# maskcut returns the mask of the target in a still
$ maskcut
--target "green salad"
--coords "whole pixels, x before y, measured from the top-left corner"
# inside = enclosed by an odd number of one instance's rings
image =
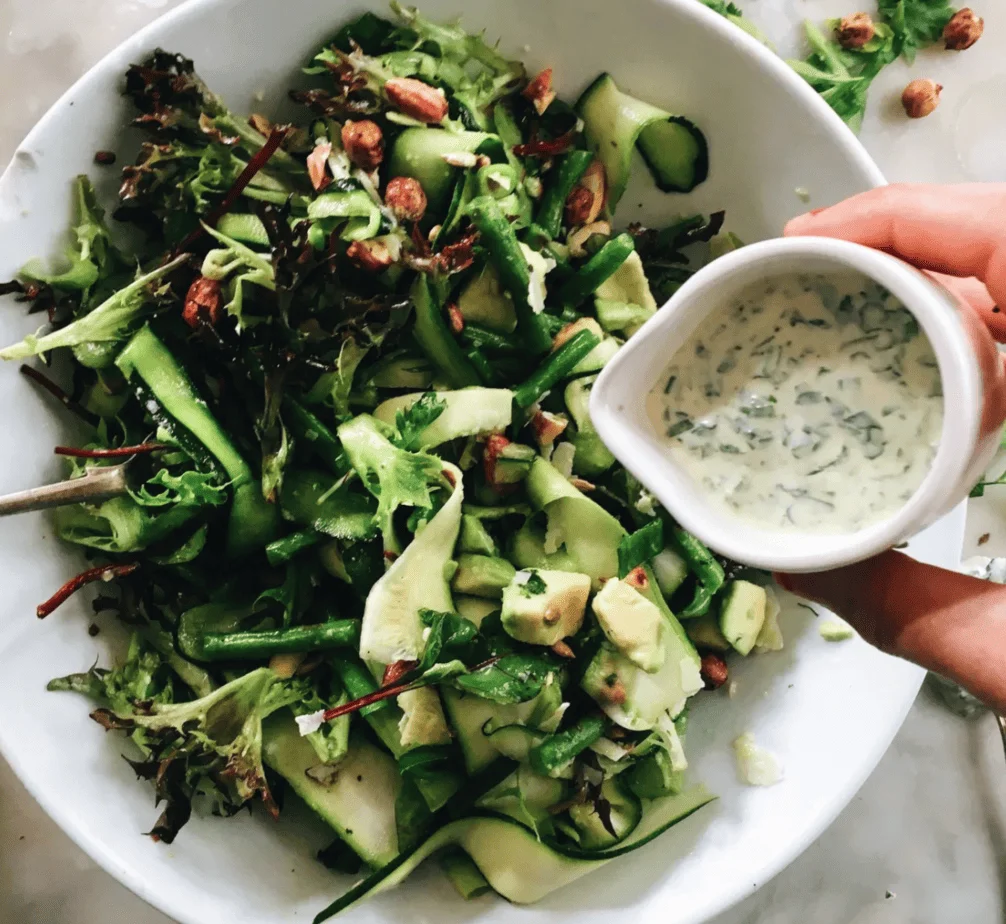
[[[614,223],[631,171],[648,171],[662,196],[691,190],[707,177],[707,141],[693,121],[632,97],[603,73],[570,105],[555,96],[550,69],[531,76],[480,37],[395,6],[393,22],[368,13],[344,26],[305,68],[305,87],[290,92],[300,123],[233,114],[182,56],[159,50],[127,71],[124,87],[146,139],[122,175],[118,201],[106,215],[87,177],[76,179],[73,234],[62,267],[33,262],[0,291],[48,314],[48,325],[0,355],[52,364],[65,390],[35,366],[21,368],[86,424],[85,445],[59,448],[75,478],[126,463],[127,491],[56,512],[58,536],[85,549],[93,564],[38,607],[44,617],[83,585],[98,583],[95,611],[113,611],[132,634],[123,660],[50,683],[95,699],[94,720],[128,735],[131,766],[155,787],[160,812],[149,835],[170,844],[195,811],[228,816],[256,802],[277,816],[281,788],[304,800],[337,835],[320,860],[361,880],[317,916],[320,921],[401,880],[433,853],[464,897],[492,889],[514,902],[530,902],[653,838],[713,798],[686,775],[685,727],[691,698],[728,680],[727,655],[781,647],[768,579],[720,559],[678,526],[617,462],[591,425],[588,396],[598,371],[701,263],[741,243],[723,229],[723,213],[687,216],[660,230]]]

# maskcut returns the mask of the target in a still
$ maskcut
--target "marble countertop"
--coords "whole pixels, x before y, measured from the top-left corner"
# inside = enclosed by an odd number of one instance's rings
[[[952,714],[925,688],[888,753],[851,804],[808,851],[753,897],[715,921],[720,924],[998,924],[1006,918],[1006,769],[995,723],[989,715],[967,721]],[[1006,6],[999,0],[976,0],[976,7],[986,20],[986,37],[965,55],[933,51],[921,54],[912,69],[901,63],[891,66],[875,84],[861,138],[890,181],[1006,181],[1006,121],[1001,114],[1006,92]],[[90,65],[133,31],[178,4],[178,0],[0,0],[0,164],[6,163],[21,138],[44,111]],[[169,920],[140,901],[91,862],[38,807],[0,759],[0,924],[170,924]],[[802,18],[820,19],[856,11],[854,0],[748,0],[741,4],[785,53],[799,49]],[[1006,488],[971,505],[965,554],[1006,555],[1006,492]],[[928,76],[945,85],[940,108],[928,119],[909,123],[900,112],[899,92],[912,76]]]

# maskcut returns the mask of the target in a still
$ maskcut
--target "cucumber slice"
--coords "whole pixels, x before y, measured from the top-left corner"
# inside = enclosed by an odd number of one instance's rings
[[[510,424],[512,419],[513,392],[508,389],[471,387],[450,391],[437,392],[437,396],[446,406],[440,415],[422,432],[419,449],[433,448],[456,438],[504,431]],[[420,392],[392,398],[380,404],[373,413],[378,420],[391,425],[395,424],[397,413],[406,410],[422,397],[424,393]]]
[[[491,891],[491,887],[469,856],[458,848],[451,848],[443,853],[438,860],[443,871],[463,899],[470,900],[478,897]]]
[[[422,608],[443,612],[453,610],[450,588],[445,576],[445,569],[451,558],[460,528],[463,487],[461,471],[449,463],[443,463],[445,471],[449,472],[456,486],[449,499],[370,590],[366,600],[361,630],[360,655],[365,660],[388,664],[395,660],[417,660],[425,645],[424,628],[418,614]],[[345,431],[345,424],[340,430],[340,437]]]
[[[572,380],[565,388],[564,399],[567,408],[574,421],[575,429],[567,436],[576,449],[573,461],[573,472],[588,478],[600,476],[615,464],[616,459],[597,434],[589,414],[589,395],[597,376],[587,376]]]
[[[680,587],[687,577],[689,572],[688,565],[679,553],[670,547],[666,547],[652,559],[651,566],[655,574],[660,591],[667,600]]]
[[[486,736],[492,745],[500,754],[513,760],[522,763],[526,761],[531,750],[543,742],[549,735],[521,725],[510,725],[495,729]]]
[[[719,617],[719,626],[723,635],[733,648],[742,655],[747,655],[754,646],[765,621],[767,609],[767,595],[764,588],[756,584],[742,580],[735,580],[728,583],[724,591]]]
[[[431,211],[438,212],[446,206],[458,169],[449,165],[443,158],[444,154],[475,153],[486,141],[494,141],[502,157],[502,146],[497,137],[484,132],[454,132],[441,129],[425,128],[407,128],[399,134],[393,145],[388,164],[388,176],[409,176],[418,180],[426,194]]]
[[[545,531],[535,527],[527,521],[513,536],[510,543],[509,558],[516,567],[523,569],[538,569],[568,571],[577,571],[576,562],[562,549],[551,554],[545,554]]]
[[[686,118],[669,113],[620,91],[609,74],[603,73],[582,94],[574,107],[583,120],[585,138],[605,167],[609,188],[609,208],[613,211],[624,191],[629,177],[632,151],[637,145],[658,187],[665,192],[689,192],[708,177],[708,147],[703,133]]]
[[[369,865],[383,865],[392,861],[399,853],[395,813],[395,803],[401,782],[396,763],[390,756],[359,736],[352,736],[348,753],[339,765],[338,772],[327,785],[313,779],[305,772],[319,764],[318,757],[306,738],[301,737],[288,711],[283,710],[268,719],[263,725],[263,756],[266,764],[286,779],[293,790]]]
[[[376,364],[370,376],[370,382],[380,388],[407,389],[427,389],[433,381],[433,369],[425,358],[406,354],[391,357]]]
[[[529,904],[595,870],[609,860],[642,847],[716,798],[699,785],[677,796],[655,801],[648,806],[635,830],[621,843],[611,849],[594,852],[539,841],[534,832],[509,818],[477,815],[450,823],[433,834],[428,840],[412,851],[403,854],[344,894],[315,918],[317,924],[374,895],[400,884],[429,856],[448,846],[457,846],[466,852],[495,891],[513,903]]]
[[[373,534],[373,518],[376,507],[370,498],[341,488],[332,491],[337,479],[330,473],[303,469],[288,472],[284,479],[280,495],[280,507],[283,517],[302,526],[308,526],[331,537],[344,540],[361,539]]]
[[[466,322],[476,323],[502,334],[510,334],[515,330],[517,323],[516,311],[511,298],[503,289],[495,268],[490,264],[486,264],[481,271],[462,290],[457,301],[457,306]]]
[[[642,817],[642,804],[635,794],[624,789],[617,777],[606,780],[601,786],[601,796],[610,804],[610,820],[614,835],[606,828],[592,803],[576,804],[569,809],[569,817],[580,834],[581,846],[586,850],[595,850],[606,849],[624,841],[638,825]]]

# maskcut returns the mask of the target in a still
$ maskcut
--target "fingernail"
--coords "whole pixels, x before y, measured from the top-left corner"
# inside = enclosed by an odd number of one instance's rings
[[[808,217],[816,216],[822,213],[826,210],[826,207],[821,207],[812,210],[807,213]]]

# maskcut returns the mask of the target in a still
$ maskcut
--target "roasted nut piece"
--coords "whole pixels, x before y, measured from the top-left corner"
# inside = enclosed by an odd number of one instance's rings
[[[586,224],[593,205],[593,195],[586,187],[579,185],[574,185],[565,202],[564,219],[567,226],[573,228]]]
[[[346,252],[349,259],[362,269],[371,272],[379,272],[390,266],[393,261],[391,253],[384,243],[375,239],[363,241],[355,241],[350,244]]]
[[[932,113],[938,106],[940,93],[944,87],[929,79],[917,79],[909,83],[902,95],[902,103],[906,113],[911,118],[916,119],[925,117]]]
[[[206,323],[213,327],[219,322],[222,311],[221,287],[219,282],[204,276],[199,276],[190,286],[186,296],[183,311],[183,320],[191,327],[195,329]]]
[[[344,123],[341,132],[342,145],[350,159],[355,165],[368,172],[377,168],[383,160],[383,137],[380,127],[374,122],[369,120],[353,121],[349,120]]]
[[[327,162],[332,150],[332,144],[328,141],[318,143],[306,159],[309,177],[313,187],[316,191],[320,191],[331,182],[331,177],[327,171]]]
[[[414,78],[392,78],[385,83],[385,93],[392,104],[404,114],[425,123],[440,123],[448,114],[448,103],[442,91]]]
[[[464,329],[465,323],[464,318],[460,310],[456,304],[452,303],[447,306],[448,321],[452,331],[456,334],[460,334]]]
[[[707,690],[713,690],[722,686],[728,679],[728,668],[726,662],[719,654],[708,652],[701,656],[700,674]]]
[[[836,39],[842,47],[848,49],[860,49],[872,40],[875,34],[875,25],[869,14],[864,12],[860,12],[842,18],[836,30]]]
[[[606,176],[603,165],[598,160],[594,160],[571,191],[566,201],[564,218],[567,226],[571,228],[595,222],[604,207],[607,189]]]
[[[980,17],[970,8],[962,8],[955,13],[944,28],[943,35],[946,49],[960,51],[968,49],[982,36],[984,28],[984,20]]]
[[[387,206],[398,219],[403,220],[419,221],[424,215],[427,205],[427,199],[420,183],[414,177],[399,177],[390,179],[386,187],[384,199]]]
[[[542,115],[556,97],[556,93],[552,90],[552,68],[546,68],[534,77],[522,91],[522,95],[532,103],[538,115]]]
[[[645,569],[641,566],[637,566],[628,573],[624,579],[625,583],[635,588],[640,591],[645,591],[648,586],[648,580]]]
[[[561,640],[551,646],[552,651],[559,656],[568,659],[575,659],[575,654],[569,645],[565,641]]]
[[[539,409],[535,412],[530,421],[536,440],[540,446],[552,445],[557,438],[563,433],[568,424],[567,418],[556,414]]]

